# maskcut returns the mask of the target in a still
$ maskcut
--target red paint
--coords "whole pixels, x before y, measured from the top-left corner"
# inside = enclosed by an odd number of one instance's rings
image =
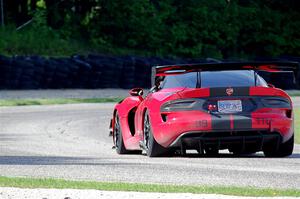
[[[230,128],[233,129],[234,129],[234,118],[232,114],[230,116]]]
[[[211,114],[204,110],[182,111],[164,113],[167,117],[167,121],[163,121],[160,109],[161,105],[171,100],[190,98],[202,98],[206,99],[210,97],[210,92],[209,88],[199,88],[195,89],[189,88],[173,88],[171,89],[163,89],[157,92],[151,93],[144,99],[140,97],[127,97],[122,103],[115,105],[115,111],[117,111],[121,119],[120,120],[125,147],[129,150],[135,150],[139,149],[139,141],[143,141],[143,121],[145,110],[148,110],[153,133],[155,139],[161,146],[168,147],[179,136],[186,132],[192,131],[201,132],[212,132],[212,118]],[[252,121],[252,129],[262,130],[273,130],[279,132],[282,136],[284,141],[291,137],[293,133],[293,118],[287,117],[287,114],[290,110],[279,108],[263,108],[251,113]],[[290,100],[290,97],[282,90],[276,88],[256,87],[250,87],[250,96],[277,96],[284,97]],[[134,109],[136,109],[134,120],[135,133],[133,136],[128,124],[129,112]],[[230,128],[234,130],[234,114],[230,114]],[[238,96],[234,96],[234,99],[238,99]],[[224,96],[228,97],[224,92]]]

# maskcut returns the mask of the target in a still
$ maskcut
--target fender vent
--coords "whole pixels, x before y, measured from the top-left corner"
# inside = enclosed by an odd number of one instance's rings
[[[134,121],[136,110],[138,108],[134,107],[136,108],[131,109],[129,113],[128,114],[128,124],[130,131],[131,135],[134,136],[135,134],[135,128]]]

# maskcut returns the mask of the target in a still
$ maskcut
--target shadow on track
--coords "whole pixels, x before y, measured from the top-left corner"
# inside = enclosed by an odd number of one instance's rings
[[[205,158],[268,158],[272,159],[277,158],[285,158],[296,159],[300,159],[300,153],[294,153],[291,155],[287,157],[266,157],[261,153],[247,154],[243,154],[237,155],[229,153],[222,153],[215,155],[211,156],[213,155],[200,154],[194,153],[191,153],[183,155],[177,154],[176,154],[173,156],[170,157],[183,158],[200,158],[198,159]]]
[[[82,165],[93,166],[97,166],[101,165],[106,166],[112,165],[113,166],[131,166],[140,165],[144,163],[130,163],[116,160],[116,159],[99,158],[79,157],[74,157],[52,156],[0,156],[0,165]]]

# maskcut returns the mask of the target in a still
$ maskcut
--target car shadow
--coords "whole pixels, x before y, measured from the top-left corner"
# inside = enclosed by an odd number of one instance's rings
[[[134,166],[144,164],[142,163],[133,163],[122,161],[119,160],[121,159],[100,158],[82,157],[77,157],[57,156],[0,156],[0,165],[76,165],[97,166],[111,166],[119,166],[117,165],[126,166]]]
[[[296,158],[294,159],[300,158],[300,153],[293,153],[292,155],[287,158]]]
[[[198,154],[196,153],[190,153],[188,154],[183,155],[179,154],[175,154],[171,157],[182,158],[273,158],[279,158],[277,157],[266,157],[261,153],[249,154],[245,154],[237,155],[229,153],[221,153],[217,155]],[[293,153],[293,154],[287,157],[278,157],[281,158],[298,159],[300,158],[300,153]]]
[[[0,136],[0,142],[11,142],[23,139],[23,137],[25,137],[24,135],[14,134],[5,134],[1,133]]]

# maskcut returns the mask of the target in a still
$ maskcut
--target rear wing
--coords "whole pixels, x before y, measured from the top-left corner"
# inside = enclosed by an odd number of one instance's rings
[[[297,74],[299,66],[299,62],[285,61],[267,61],[263,62],[226,62],[210,63],[206,63],[186,64],[172,65],[156,66],[152,68],[152,86],[159,77],[170,75],[174,75],[179,74],[196,71],[210,71],[233,70],[253,70],[257,71],[278,72],[294,72],[294,74]]]

